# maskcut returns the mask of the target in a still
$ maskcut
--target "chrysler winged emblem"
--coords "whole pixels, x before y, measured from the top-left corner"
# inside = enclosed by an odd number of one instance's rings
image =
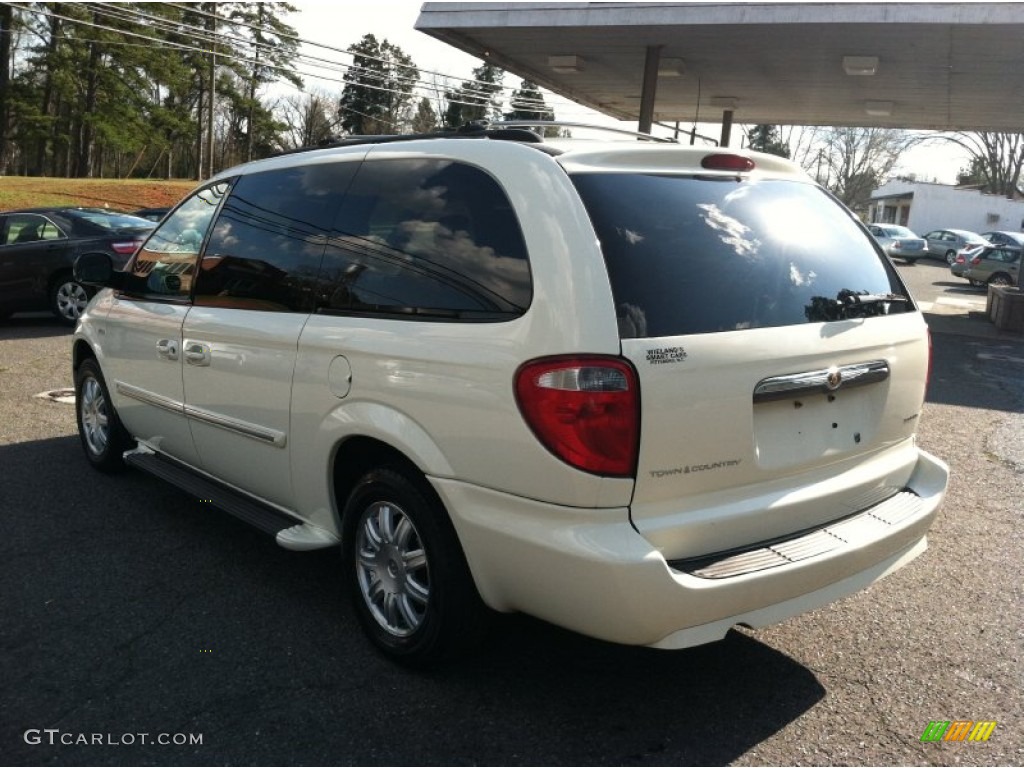
[[[829,391],[833,391],[837,389],[842,385],[843,379],[841,371],[836,367],[832,367],[827,371],[826,380],[826,386]]]

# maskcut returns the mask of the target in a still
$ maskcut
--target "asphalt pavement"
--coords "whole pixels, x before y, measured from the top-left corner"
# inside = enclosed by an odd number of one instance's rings
[[[91,471],[80,453],[72,406],[34,396],[70,385],[69,332],[44,316],[18,317],[0,328],[0,579],[0,761],[12,765],[716,765],[1024,765],[1024,598],[1022,513],[1024,340],[995,334],[970,309],[953,314],[931,313],[934,355],[929,394],[920,427],[920,443],[952,465],[949,496],[930,534],[930,549],[911,565],[860,594],[761,631],[734,630],[722,643],[677,652],[621,647],[590,640],[522,616],[498,617],[486,648],[460,663],[426,674],[403,670],[372,652],[349,614],[334,552],[295,553],[198,501],[138,472],[110,478]],[[921,742],[928,723],[939,720],[994,720],[998,724],[986,743]]]

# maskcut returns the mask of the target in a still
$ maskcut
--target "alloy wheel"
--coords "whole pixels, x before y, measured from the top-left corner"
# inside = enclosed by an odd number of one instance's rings
[[[426,553],[418,532],[410,517],[396,504],[386,501],[378,501],[371,504],[363,513],[358,529],[356,544],[356,564],[358,585],[363,599],[372,616],[383,629],[394,637],[409,637],[421,626],[426,616],[430,594],[429,568]]]
[[[108,445],[110,437],[109,417],[107,410],[107,403],[102,388],[97,380],[90,376],[82,382],[79,407],[84,438],[89,450],[96,456],[102,455]]]
[[[56,308],[60,316],[69,321],[77,321],[87,306],[89,298],[84,288],[76,282],[70,281],[60,284],[55,293]]]

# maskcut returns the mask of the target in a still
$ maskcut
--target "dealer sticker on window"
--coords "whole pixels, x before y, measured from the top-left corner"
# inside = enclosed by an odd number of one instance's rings
[[[687,357],[687,353],[683,347],[669,347],[667,348],[659,348],[647,350],[646,358],[648,363],[652,365],[657,365],[683,362]]]

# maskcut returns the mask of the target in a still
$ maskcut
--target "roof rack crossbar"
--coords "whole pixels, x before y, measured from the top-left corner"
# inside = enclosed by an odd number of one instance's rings
[[[582,128],[628,136],[642,140],[658,143],[678,143],[675,139],[656,137],[646,133],[632,131],[625,129],[582,122],[551,120],[508,120],[493,122],[489,125],[493,128],[498,126],[510,128],[544,128],[551,127]]]
[[[498,121],[474,120],[456,129],[447,128],[425,133],[366,135],[351,135],[339,138],[333,137],[322,141],[315,146],[302,147],[278,153],[284,155],[338,147],[452,138],[482,138],[535,144],[544,142],[543,129],[552,127],[559,128],[584,128],[628,136],[650,142],[676,144],[675,140],[618,128],[571,121],[519,120]]]

